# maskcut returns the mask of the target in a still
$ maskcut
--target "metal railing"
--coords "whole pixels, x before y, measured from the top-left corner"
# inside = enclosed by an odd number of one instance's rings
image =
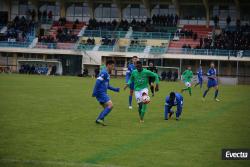
[[[101,45],[98,50],[101,51],[114,51],[114,46],[112,45]]]
[[[0,47],[12,47],[27,48],[29,46],[31,42],[12,42],[4,41],[0,41]]]
[[[138,32],[134,31],[131,36],[131,38],[144,39],[162,39],[169,40],[172,36],[173,38],[173,34],[171,33],[154,32]]]
[[[150,51],[150,53],[154,54],[157,53],[161,54],[166,53],[176,54],[197,55],[218,56],[239,57],[250,57],[250,50],[232,50],[212,49],[196,49],[180,48],[156,47],[152,47]],[[81,44],[77,45],[76,43],[42,43],[38,42],[35,47],[36,48],[49,49],[64,49],[75,50],[75,48],[81,50],[91,50],[96,46],[94,45],[87,45]],[[30,42],[16,42],[0,41],[0,47],[11,47],[24,48],[28,48],[30,44]],[[132,45],[127,47],[124,51],[127,52],[143,52],[146,46],[142,45]],[[115,46],[105,45],[101,45],[99,49],[99,51],[114,51]]]
[[[52,49],[68,49],[72,50],[74,49],[76,44],[74,43],[46,43],[38,42],[35,47],[37,48]]]
[[[113,38],[111,37],[120,38],[124,38],[127,32],[128,31],[110,31],[94,30],[85,30],[83,36],[92,37],[104,37]]]
[[[231,50],[213,49],[197,49],[179,48],[168,48],[167,53],[181,54],[198,55],[218,56],[241,57],[250,57],[250,50]]]

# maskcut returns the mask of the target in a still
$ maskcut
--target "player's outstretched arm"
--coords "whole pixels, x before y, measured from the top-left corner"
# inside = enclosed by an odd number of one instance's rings
[[[126,81],[126,84],[124,88],[125,91],[129,85],[134,81],[134,73],[132,71],[132,73],[128,81],[127,83]]]
[[[119,92],[120,90],[120,88],[115,88],[109,85],[108,84],[108,89],[109,89],[115,92]]]

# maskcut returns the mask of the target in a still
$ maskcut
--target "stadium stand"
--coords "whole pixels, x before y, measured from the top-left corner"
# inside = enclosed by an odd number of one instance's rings
[[[32,41],[34,39],[35,23],[34,21],[26,19],[27,18],[23,17],[16,16],[13,21],[9,22],[6,26],[7,26],[7,29],[3,32],[1,33],[0,38],[0,46],[9,47],[28,47],[29,45]]]
[[[211,16],[207,16],[198,10],[190,13],[194,5],[190,2],[180,0],[182,12],[177,8],[175,3],[168,1],[165,5],[160,2],[151,2],[151,8],[143,3],[139,4],[131,1],[129,5],[122,1],[118,0],[123,6],[121,10],[117,10],[116,1],[103,4],[98,1],[93,0],[94,4],[94,8],[90,7],[88,3],[76,3],[69,1],[65,4],[63,2],[57,3],[52,0],[51,3],[39,2],[42,4],[25,3],[18,1],[18,10],[14,12],[10,12],[10,17],[7,17],[8,23],[0,21],[0,49],[7,47],[18,47],[25,50],[18,50],[18,54],[14,54],[13,59],[19,59],[19,52],[29,52],[31,55],[39,53],[56,53],[52,58],[59,57],[58,61],[66,62],[65,59],[71,59],[60,55],[71,54],[82,59],[78,62],[89,65],[101,64],[103,60],[99,58],[115,54],[119,54],[123,57],[130,57],[133,55],[138,55],[144,59],[160,59],[158,65],[166,65],[165,60],[169,57],[180,59],[192,57],[195,55],[196,59],[212,59],[219,56],[224,60],[235,59],[239,60],[250,57],[249,31],[249,24],[248,15],[238,18],[236,14],[236,8],[231,7],[236,5],[232,3],[229,9],[220,9],[220,7],[212,2],[208,2],[213,10],[210,12]],[[37,55],[31,57],[43,59],[51,56],[45,55],[46,56]],[[8,63],[9,59],[2,58],[4,62]],[[124,63],[129,59],[117,61]],[[203,1],[196,2],[202,4]],[[190,5],[182,5],[186,3]],[[6,63],[1,63],[5,66]]]
[[[38,48],[47,48],[56,49],[54,48],[61,49],[74,49],[74,42],[75,44],[78,40],[78,36],[77,36],[80,32],[83,26],[84,28],[85,24],[86,23],[80,22],[77,20],[74,22],[65,21],[67,20],[64,18],[60,18],[59,20],[54,22],[51,27],[51,28],[48,33],[48,35],[38,37],[38,42],[36,46]]]

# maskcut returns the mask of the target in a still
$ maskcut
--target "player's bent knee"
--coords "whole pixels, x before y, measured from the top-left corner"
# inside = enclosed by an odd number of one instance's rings
[[[107,102],[107,107],[111,109],[113,108],[113,104],[112,101],[108,101],[110,102]]]

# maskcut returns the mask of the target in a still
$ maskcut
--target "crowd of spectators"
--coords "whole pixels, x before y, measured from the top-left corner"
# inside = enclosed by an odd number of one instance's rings
[[[50,10],[51,11],[44,10],[42,13],[39,9],[38,11],[38,15],[37,13],[38,17],[38,21],[48,21],[46,20],[51,21],[52,21],[53,16],[53,12]]]
[[[67,29],[69,28],[65,27],[66,22],[67,22],[65,18],[60,18],[58,21],[53,24],[53,26],[58,26],[58,28],[56,32],[56,36],[55,37],[51,35],[45,36],[39,36],[38,39],[39,42],[48,43],[54,43],[58,42],[67,43],[74,43],[78,40],[78,36],[74,33],[74,29],[76,29],[76,25],[80,23],[79,22],[77,19],[74,23],[73,22],[72,29]]]
[[[12,22],[8,23],[7,27],[7,31],[3,34],[0,37],[0,41],[5,41],[14,42],[18,41],[19,42],[23,42],[27,40],[27,33],[31,32],[33,27],[35,26],[35,22],[31,20],[26,19],[24,16],[20,18],[19,16],[16,16]]]
[[[131,28],[132,26],[133,31],[139,31],[152,32],[159,31],[159,27],[173,27],[177,26],[179,19],[178,15],[172,15],[167,14],[169,15],[153,15],[152,18],[148,18],[145,20],[136,20],[134,17],[131,22],[127,21],[129,20],[123,19],[119,22],[118,23],[115,19],[112,21],[104,22],[106,21],[98,21],[95,19],[90,19],[89,22],[87,29],[90,30],[105,30],[112,31],[116,29],[114,28],[118,27],[119,30],[124,31],[128,31],[130,26]]]
[[[58,42],[68,42],[73,43],[77,41],[78,39],[77,35],[75,34],[74,34],[73,30],[69,30],[69,29],[65,27],[63,28],[59,28],[57,31],[57,33],[56,38]]]
[[[133,31],[138,31],[153,32],[162,31],[160,32],[165,32],[168,30],[159,28],[160,27],[176,27],[179,20],[179,19],[178,15],[173,16],[172,14],[170,15],[153,15],[152,18],[147,18],[145,22],[144,20],[139,21],[141,20],[132,19],[132,20],[130,23],[126,20],[121,20],[120,25],[119,23],[119,28],[123,30],[124,31],[126,31],[130,28],[128,27],[132,27]]]
[[[90,39],[92,38],[88,38],[87,41],[87,43],[85,44],[90,45],[95,45],[95,39],[94,38]]]
[[[36,15],[37,14],[34,8],[33,10],[29,9],[28,9],[26,12],[26,18],[29,20],[35,21]]]
[[[49,65],[49,67],[47,64],[44,66],[40,64],[40,65],[38,64],[34,65],[36,64],[29,65],[31,64],[23,64],[19,70],[19,73],[24,74],[36,74],[51,75],[55,75],[56,73],[57,68],[54,64],[54,66]]]
[[[192,31],[192,29],[178,29],[175,34],[176,35],[180,37],[191,38],[194,40],[197,40],[198,36],[198,34],[197,33]]]
[[[178,21],[179,19],[178,15],[175,15],[175,17],[172,13],[171,15],[167,14],[169,15],[153,15],[152,18],[152,23],[155,25],[159,25],[171,27],[174,26],[174,27],[177,26]]]
[[[95,19],[90,19],[88,25],[87,30],[106,30],[111,31],[115,30],[116,27],[118,23],[117,22],[115,19],[111,22],[112,21],[105,22],[107,21],[98,21]]]
[[[105,37],[106,38],[102,38],[101,43],[103,45],[108,45],[112,46],[115,45],[116,40],[114,37],[113,39]]]
[[[215,37],[211,38],[200,38],[200,45],[196,48],[207,49],[216,49],[235,50],[250,50],[250,26],[248,25],[243,26],[237,27],[235,31],[229,31],[221,30],[223,31],[219,34],[213,36]]]

